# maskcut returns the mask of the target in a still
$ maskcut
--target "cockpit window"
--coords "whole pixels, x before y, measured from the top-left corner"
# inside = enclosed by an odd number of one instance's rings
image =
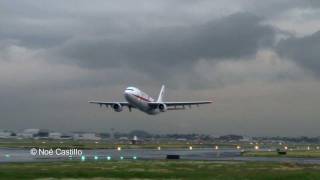
[[[128,88],[126,90],[134,91],[134,89]]]

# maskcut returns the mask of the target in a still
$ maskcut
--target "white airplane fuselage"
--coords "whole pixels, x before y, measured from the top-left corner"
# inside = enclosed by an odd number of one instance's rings
[[[150,96],[137,88],[133,87],[128,87],[124,92],[124,96],[127,102],[133,106],[134,107],[148,114],[154,115],[159,113],[160,112],[159,109],[154,109],[149,107],[148,103],[153,102],[155,102],[155,100]]]

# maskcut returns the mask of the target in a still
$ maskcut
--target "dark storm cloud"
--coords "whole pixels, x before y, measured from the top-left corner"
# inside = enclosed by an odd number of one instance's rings
[[[245,6],[244,8],[256,14],[258,14],[265,17],[273,17],[278,15],[288,10],[295,8],[315,8],[315,9],[320,7],[320,1],[316,0],[276,0],[262,1],[258,0],[254,2],[252,1],[248,1],[244,3],[243,2],[241,3]]]
[[[277,15],[293,8],[319,8],[320,2],[316,0],[308,0],[304,1],[296,0],[292,0],[248,1],[230,1],[226,2],[218,0],[216,1],[187,1],[183,0],[157,1],[141,1],[141,4],[128,1],[94,1],[90,2],[78,0],[78,1],[30,1],[26,2],[22,1],[12,0],[10,1],[1,1],[0,8],[0,39],[13,39],[18,40],[22,45],[32,47],[43,47],[58,46],[62,44],[67,40],[75,35],[80,34],[85,37],[90,36],[95,33],[107,36],[112,32],[124,32],[125,35],[129,31],[139,30],[148,33],[148,27],[154,24],[160,24],[165,27],[172,23],[174,28],[176,24],[189,24],[199,25],[195,22],[206,22],[228,14],[239,12],[249,12],[259,16],[267,17]],[[154,33],[152,36],[158,37]],[[176,33],[180,34],[179,29]],[[187,30],[182,29],[183,32]]]
[[[261,19],[256,16],[249,13],[236,13],[218,20],[197,26],[159,29],[158,30],[126,39],[120,38],[97,37],[91,38],[82,38],[71,41],[57,51],[59,53],[83,67],[88,68],[102,68],[120,65],[128,65],[135,68],[153,73],[163,69],[160,68],[175,68],[175,70],[183,70],[190,67],[196,61],[201,58],[210,59],[237,58],[254,55],[259,48],[272,45],[274,38],[275,32],[271,26],[260,24]]]
[[[292,37],[285,40],[280,41],[277,47],[277,51],[280,55],[291,59],[298,63],[300,65],[310,70],[315,73],[319,78],[320,76],[320,31],[319,31],[315,33],[314,34],[303,37]]]

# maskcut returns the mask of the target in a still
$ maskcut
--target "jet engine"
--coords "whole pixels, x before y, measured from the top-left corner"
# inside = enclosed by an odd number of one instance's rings
[[[159,104],[158,107],[161,112],[166,112],[167,110],[167,106],[164,104]]]
[[[121,112],[123,109],[120,103],[116,103],[112,105],[112,108],[115,109],[113,110],[117,112]]]

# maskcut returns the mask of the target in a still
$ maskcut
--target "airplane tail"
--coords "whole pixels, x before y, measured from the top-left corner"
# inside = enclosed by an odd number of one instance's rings
[[[158,102],[163,102],[163,98],[165,90],[165,86],[163,84],[160,91],[157,101]]]

